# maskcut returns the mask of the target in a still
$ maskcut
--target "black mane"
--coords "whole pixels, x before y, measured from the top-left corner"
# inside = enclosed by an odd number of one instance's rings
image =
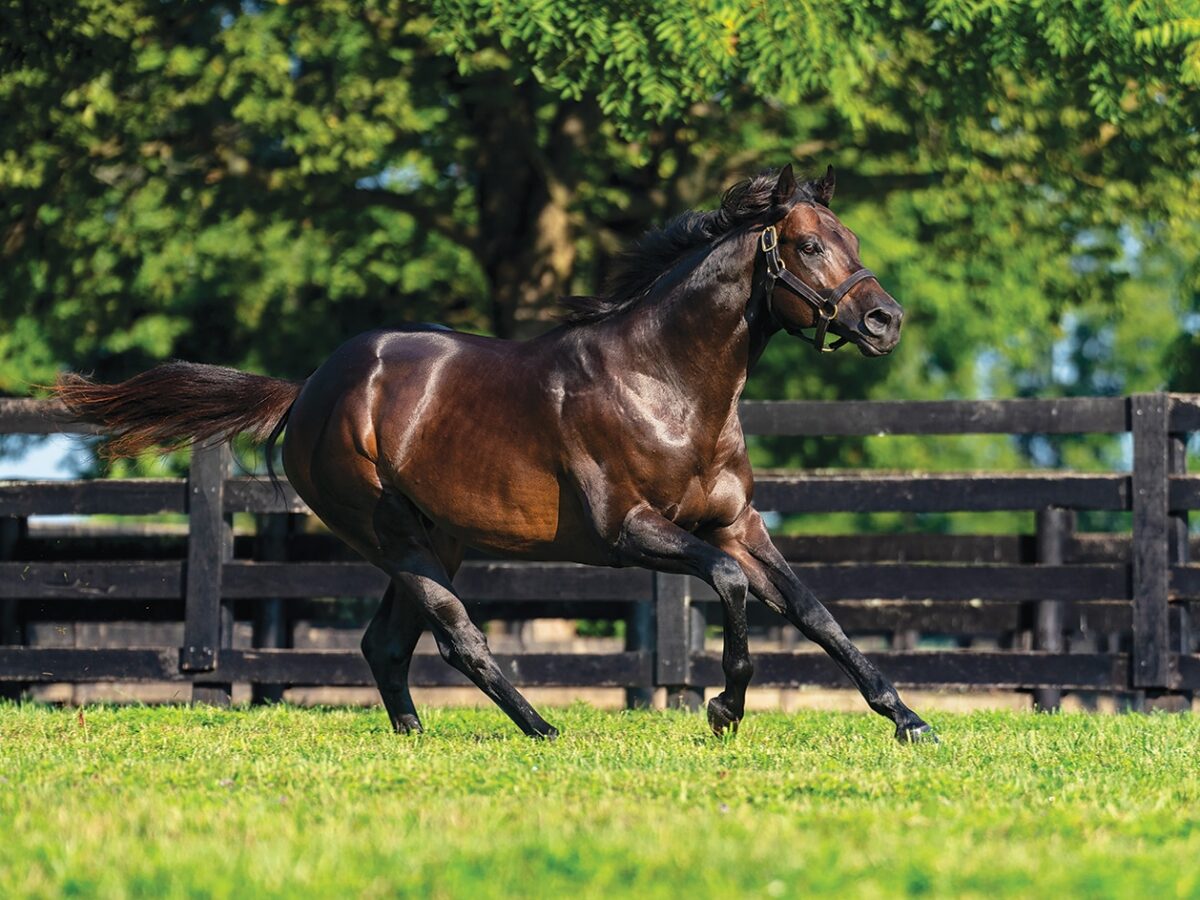
[[[779,170],[767,170],[730,187],[724,194],[719,208],[709,211],[688,211],[674,218],[665,227],[647,232],[630,249],[623,253],[603,292],[596,296],[578,296],[566,298],[562,301],[567,310],[565,321],[569,324],[588,324],[601,321],[630,308],[646,296],[661,276],[690,251],[724,236],[736,228],[760,218],[774,207],[773,193],[779,178]],[[801,182],[793,201],[814,200],[809,184]]]

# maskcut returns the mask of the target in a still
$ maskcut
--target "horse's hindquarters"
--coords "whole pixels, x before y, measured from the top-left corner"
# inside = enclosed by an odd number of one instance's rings
[[[522,345],[451,333],[386,333],[366,334],[343,346],[312,376],[293,409],[284,446],[285,470],[302,497],[325,522],[362,551],[362,544],[376,545],[381,522],[374,521],[385,493],[406,497],[437,528],[467,544],[502,555],[603,562],[603,553],[587,528],[578,498],[560,472],[556,429]]]

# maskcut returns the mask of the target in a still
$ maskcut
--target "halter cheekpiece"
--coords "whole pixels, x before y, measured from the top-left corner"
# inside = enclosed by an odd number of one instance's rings
[[[853,287],[867,279],[879,280],[868,268],[861,268],[854,272],[833,289],[819,292],[810,287],[786,268],[780,254],[777,228],[772,224],[762,231],[759,244],[764,254],[766,266],[765,285],[767,309],[771,317],[784,331],[813,345],[819,352],[832,352],[849,342],[849,338],[841,337],[828,347],[824,346],[830,324],[836,319],[840,302]],[[816,314],[815,330],[812,336],[805,335],[800,328],[791,327],[781,319],[774,309],[773,296],[776,282],[780,282],[792,292],[812,306]]]

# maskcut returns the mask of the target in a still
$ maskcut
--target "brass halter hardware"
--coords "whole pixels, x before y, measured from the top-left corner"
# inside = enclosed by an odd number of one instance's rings
[[[848,343],[849,338],[839,338],[829,347],[824,346],[829,326],[837,317],[840,302],[855,285],[867,279],[879,280],[869,269],[859,268],[832,290],[819,292],[811,288],[786,268],[780,254],[777,228],[772,225],[762,231],[759,242],[765,258],[766,268],[765,288],[767,309],[773,320],[786,332],[812,344],[819,352],[831,352]],[[804,334],[800,328],[791,327],[780,318],[774,308],[773,297],[776,282],[780,282],[792,292],[812,306],[816,314],[815,330],[812,338]]]

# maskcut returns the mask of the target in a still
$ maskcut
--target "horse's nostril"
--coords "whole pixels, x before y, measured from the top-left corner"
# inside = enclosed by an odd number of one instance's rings
[[[881,307],[878,307],[868,312],[864,318],[864,326],[868,333],[874,336],[880,336],[886,333],[893,320],[893,316]]]

